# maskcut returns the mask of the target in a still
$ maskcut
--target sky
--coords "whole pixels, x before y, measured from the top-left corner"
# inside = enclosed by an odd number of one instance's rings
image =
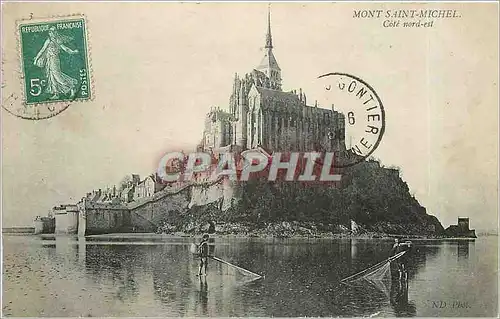
[[[50,119],[36,121],[20,119],[2,109],[2,221],[4,227],[31,225],[35,215],[46,215],[54,205],[76,202],[89,191],[118,184],[126,174],[139,173],[142,177],[155,171],[161,156],[170,150],[193,150],[202,137],[204,116],[213,105],[227,108],[234,73],[245,74],[257,66],[263,56],[267,23],[267,3],[217,3],[3,3],[2,10],[3,97],[12,92],[20,93],[18,40],[15,28],[16,20],[83,13],[87,17],[94,95],[93,101],[73,104],[60,114]],[[385,165],[400,167],[402,177],[420,203],[446,226],[456,223],[457,216],[469,216],[472,229],[497,229],[498,219],[498,6],[491,3],[396,4],[392,3],[272,3],[271,12],[274,53],[282,70],[283,86],[287,90],[303,88],[311,105],[316,98],[321,102],[322,88],[316,77],[329,72],[343,72],[359,76],[373,87],[384,103],[386,116],[386,132],[374,155]],[[444,9],[458,10],[460,18],[436,19],[431,28],[383,28],[384,19],[353,18],[354,10]]]

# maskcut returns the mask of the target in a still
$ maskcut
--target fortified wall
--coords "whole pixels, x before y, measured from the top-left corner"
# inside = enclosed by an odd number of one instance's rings
[[[232,206],[238,199],[238,188],[236,184],[226,179],[219,179],[213,182],[182,184],[165,188],[149,197],[125,204],[121,203],[107,203],[91,202],[85,197],[77,204],[78,210],[78,235],[83,236],[97,234],[135,232],[155,232],[163,220],[168,219],[168,213],[173,212],[187,213],[189,209],[195,206],[201,206],[219,201],[223,211]]]

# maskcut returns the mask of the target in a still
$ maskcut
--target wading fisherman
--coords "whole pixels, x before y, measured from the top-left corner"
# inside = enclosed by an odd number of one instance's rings
[[[202,276],[202,270],[204,267],[204,275],[208,274],[207,273],[207,269],[209,252],[209,245],[208,247],[209,236],[208,234],[204,234],[200,243],[198,246],[198,251],[200,258],[200,264],[199,269],[198,276]]]
[[[212,256],[215,254],[215,238],[214,234],[216,233],[215,222],[213,221],[209,221],[208,234],[210,235],[209,242],[209,255]]]
[[[396,260],[397,268],[398,266],[399,280],[400,280],[404,278],[406,281],[407,277],[407,262],[411,247],[411,243],[412,242],[408,241],[404,243],[400,243],[398,239],[396,238],[393,246],[391,250],[391,256],[393,256],[401,252],[406,251],[406,253],[402,255],[399,259]]]

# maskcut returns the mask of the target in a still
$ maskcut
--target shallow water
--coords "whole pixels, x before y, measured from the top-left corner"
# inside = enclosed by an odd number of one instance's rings
[[[414,241],[415,247],[408,266],[408,286],[396,280],[379,282],[362,281],[353,285],[339,284],[341,279],[387,258],[392,242],[381,240],[333,240],[329,239],[307,240],[216,239],[214,255],[264,276],[257,280],[221,263],[210,260],[206,279],[196,277],[198,261],[189,254],[189,245],[193,239],[173,239],[134,241],[91,241],[68,237],[45,239],[35,236],[4,236],[3,297],[3,314],[7,316],[105,316],[110,317],[129,316],[277,316],[281,317],[318,316],[447,316],[497,316],[497,237],[480,238],[473,241]]]

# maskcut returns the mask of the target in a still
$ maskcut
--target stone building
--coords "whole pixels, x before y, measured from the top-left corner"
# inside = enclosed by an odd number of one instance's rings
[[[78,229],[78,209],[76,205],[70,205],[61,205],[53,207],[53,214],[55,218],[55,234],[76,234]]]
[[[139,183],[135,188],[134,199],[135,200],[146,197],[152,196],[154,193],[155,183],[152,177],[151,176],[147,176],[144,180]]]
[[[301,90],[283,91],[281,71],[273,52],[273,44],[271,32],[270,16],[268,12],[268,22],[264,57],[256,68],[242,77],[235,75],[228,109],[212,108],[206,117],[203,137],[199,149],[206,151],[211,150],[217,150],[228,145],[235,146],[243,150],[255,148],[259,146],[272,151],[345,151],[345,119],[343,114],[331,109],[320,108],[316,102],[313,107],[308,104],[306,94]]]
[[[120,202],[121,193],[117,190],[116,186],[111,187],[108,187],[103,190],[104,189],[98,189],[88,193],[86,195],[87,200],[91,201],[92,202],[109,202],[116,203]]]
[[[160,179],[154,174],[150,174],[152,175],[147,176],[144,180],[140,182],[135,186],[134,195],[134,200],[135,200],[152,196],[157,192],[165,188],[166,184],[162,183]]]
[[[36,217],[34,221],[34,225],[35,229],[34,234],[51,234],[55,232],[55,217],[51,216],[44,217],[40,216],[36,216]]]
[[[476,234],[474,229],[470,229],[469,226],[469,218],[467,217],[458,217],[458,221],[456,225],[450,225],[444,232],[446,236],[451,237],[477,238]]]
[[[127,187],[121,191],[120,196],[122,202],[127,203],[133,201],[135,190],[135,185],[127,186]]]

